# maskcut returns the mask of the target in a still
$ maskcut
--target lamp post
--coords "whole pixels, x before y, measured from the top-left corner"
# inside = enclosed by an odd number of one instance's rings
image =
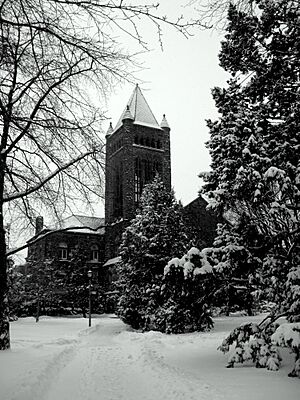
[[[88,273],[89,283],[89,327],[91,327],[91,284],[92,272],[89,268],[87,275]]]

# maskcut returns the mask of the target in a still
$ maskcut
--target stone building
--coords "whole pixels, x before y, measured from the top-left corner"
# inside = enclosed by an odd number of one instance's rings
[[[28,242],[28,249],[27,262],[34,261],[41,261],[50,260],[56,264],[58,268],[61,263],[69,262],[78,250],[86,258],[86,269],[92,269],[94,280],[98,280],[100,272],[100,268],[103,264],[104,258],[105,239],[104,218],[89,217],[85,216],[73,215],[53,226],[43,227],[43,217],[37,217],[36,222],[36,229],[35,234]]]
[[[105,198],[105,220],[107,225],[106,236],[106,259],[117,257],[117,249],[120,242],[121,233],[130,220],[134,217],[144,185],[152,180],[156,173],[160,174],[167,188],[171,189],[170,130],[165,115],[159,125],[140,89],[137,84],[131,97],[114,129],[111,124],[106,136],[106,175]]]
[[[43,219],[38,216],[35,236],[28,241],[28,261],[39,259],[54,259],[58,262],[69,262],[72,253],[78,248],[84,249],[88,265],[93,267],[95,276],[102,276],[103,269],[108,270],[118,260],[117,253],[123,231],[135,214],[144,185],[150,182],[158,172],[167,188],[171,190],[170,128],[164,114],[159,125],[138,85],[137,84],[119,120],[114,128],[111,123],[106,135],[106,159],[105,206],[105,218],[86,217],[74,215],[64,220],[58,225],[48,228],[43,227]],[[216,224],[215,218],[205,210],[207,203],[203,198],[197,198],[185,208],[187,219],[199,234],[203,236],[202,243],[210,245]]]

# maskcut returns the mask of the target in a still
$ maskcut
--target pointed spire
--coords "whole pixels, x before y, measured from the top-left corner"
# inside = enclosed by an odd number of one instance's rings
[[[125,113],[123,114],[122,121],[127,120],[125,119],[134,120],[134,118],[131,113],[130,110],[129,106],[128,104],[125,112]]]
[[[109,127],[106,134],[106,137],[111,135],[113,133],[113,129],[112,122],[110,122]]]
[[[165,128],[170,129],[170,127],[167,121],[166,116],[167,115],[163,114],[163,118],[160,125],[161,128]]]
[[[130,115],[130,119],[134,121],[135,124],[139,125],[152,127],[157,129],[161,129],[157,121],[146,100],[138,84],[136,85],[133,92],[128,102],[127,106],[123,112],[115,128],[115,131],[121,127],[123,119],[128,119],[128,111]]]

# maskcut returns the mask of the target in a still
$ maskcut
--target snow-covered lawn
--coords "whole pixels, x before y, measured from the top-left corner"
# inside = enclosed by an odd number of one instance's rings
[[[227,356],[216,350],[223,339],[232,328],[247,320],[258,321],[261,317],[230,317],[215,319],[215,328],[210,333],[197,333],[181,335],[167,335],[156,332],[141,333],[133,332],[114,316],[104,316],[92,320],[93,328],[87,328],[87,320],[82,318],[57,318],[43,317],[37,325],[33,318],[23,318],[11,324],[12,350],[0,352],[0,400],[161,400],[254,400],[295,400],[300,398],[300,380],[286,376],[291,367],[291,357],[286,350],[282,351],[283,359],[283,368],[276,372],[256,369],[249,365],[230,369],[225,368]]]

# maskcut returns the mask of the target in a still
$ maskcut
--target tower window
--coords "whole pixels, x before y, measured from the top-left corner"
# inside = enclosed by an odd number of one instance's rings
[[[136,158],[135,161],[135,173],[134,192],[134,198],[136,205],[139,201],[142,189],[142,173],[141,175],[142,170],[141,166],[141,162],[139,158]]]
[[[141,159],[137,157],[135,160],[135,168],[134,195],[134,199],[137,206],[139,202],[144,185],[151,182],[154,178],[157,173],[161,173],[162,169],[161,161],[155,160]]]
[[[122,177],[123,167],[122,162],[116,166],[114,174],[114,217],[117,218],[122,217],[123,213],[123,186]]]
[[[67,260],[68,258],[68,247],[66,243],[60,243],[58,247],[58,255],[60,260]]]

